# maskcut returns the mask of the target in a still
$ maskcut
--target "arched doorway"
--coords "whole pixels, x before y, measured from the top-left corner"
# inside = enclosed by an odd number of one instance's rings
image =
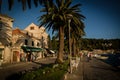
[[[13,51],[13,62],[19,62],[19,57],[20,59],[19,52],[18,51]]]

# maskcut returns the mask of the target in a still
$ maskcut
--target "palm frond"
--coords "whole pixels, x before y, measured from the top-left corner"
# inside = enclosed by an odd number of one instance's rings
[[[31,0],[27,0],[28,6],[31,10]]]
[[[67,9],[71,4],[73,2],[70,0],[65,0],[64,4]]]
[[[22,7],[23,11],[26,10],[26,0],[22,0]]]
[[[0,0],[0,13],[1,13],[2,1],[3,0]]]
[[[7,23],[3,22],[0,21],[1,26],[0,27],[0,42],[4,45],[10,45],[10,44],[12,37],[12,29]]]
[[[37,8],[38,5],[38,0],[34,0],[34,3]]]
[[[8,0],[9,11],[10,10],[11,10],[12,7],[14,3],[14,0]]]
[[[56,1],[51,3],[53,4],[51,6],[49,0],[47,3],[49,4],[45,4],[43,9],[40,11],[45,12],[47,12],[47,14],[43,16],[42,16],[40,20],[42,25],[45,24],[43,25],[48,26],[45,28],[51,29],[52,27],[53,32],[59,29],[60,25],[61,26],[65,27],[62,29],[68,30],[68,14],[72,15],[73,17],[71,19],[71,24],[70,28],[71,26],[71,31],[72,31],[76,34],[74,35],[78,35],[83,36],[84,34],[84,27],[82,19],[83,21],[85,17],[81,14],[79,13],[81,12],[79,6],[80,8],[81,4],[78,4],[71,6],[72,1],[70,0],[54,0]],[[66,32],[68,32],[67,30]]]

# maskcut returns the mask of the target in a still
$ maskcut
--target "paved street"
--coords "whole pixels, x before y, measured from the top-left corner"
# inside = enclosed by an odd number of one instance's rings
[[[40,67],[44,64],[45,66],[45,64],[54,63],[55,59],[56,58],[49,58],[45,59],[42,59],[36,62],[24,62],[16,63],[12,65],[13,64],[3,66],[0,70],[0,80],[12,80],[8,77],[10,77],[14,74],[16,73],[23,72],[35,69]],[[15,76],[14,75],[14,77],[15,77]]]
[[[73,70],[75,71],[71,74],[67,74],[67,79],[65,80],[120,80],[120,69],[113,67],[110,65],[105,63],[100,60],[93,58],[90,62],[86,62],[86,61],[85,57],[81,63],[80,61],[80,63],[77,70]]]
[[[86,58],[82,58],[84,59],[79,63],[77,70],[73,70],[73,73],[71,74],[67,73],[67,78],[64,80],[120,80],[120,69],[113,67],[110,65],[106,63],[105,63],[102,61],[94,58],[88,62],[86,62]],[[54,63],[55,59],[56,58],[49,58],[45,59],[41,59],[40,61],[34,62],[24,62],[13,64],[14,65],[5,66],[1,69],[0,70],[0,80],[11,80],[10,76],[14,74],[15,73],[28,71],[29,70],[38,68],[42,66],[43,65],[51,63]],[[12,80],[14,80],[13,78]]]

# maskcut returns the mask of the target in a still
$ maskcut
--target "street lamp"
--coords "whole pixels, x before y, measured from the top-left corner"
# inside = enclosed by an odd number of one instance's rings
[[[70,30],[70,26],[71,20],[73,16],[70,14],[69,13],[67,17],[68,19],[68,24],[69,36],[69,55],[70,67],[70,73],[72,73],[72,69],[71,58],[71,43],[70,40],[71,42],[71,38],[70,35],[71,37]]]

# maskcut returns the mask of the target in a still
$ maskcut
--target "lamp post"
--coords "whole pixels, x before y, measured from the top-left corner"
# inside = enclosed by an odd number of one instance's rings
[[[44,44],[43,46],[44,42],[44,37],[42,35],[41,40],[41,46],[43,50],[44,48]],[[42,49],[42,57],[44,57],[44,53]]]
[[[71,13],[70,15],[69,13],[67,17],[68,19],[68,24],[69,36],[69,55],[70,67],[70,73],[72,73],[72,69],[71,58],[71,43],[70,40],[71,42],[71,38],[70,35],[71,37],[70,30],[70,25],[72,17]]]

